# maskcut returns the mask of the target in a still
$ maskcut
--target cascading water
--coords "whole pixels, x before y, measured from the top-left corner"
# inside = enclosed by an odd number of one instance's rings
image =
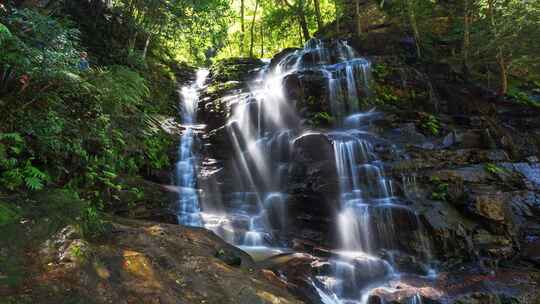
[[[182,134],[178,150],[178,161],[176,165],[176,180],[180,195],[178,201],[178,222],[187,226],[202,226],[200,211],[199,196],[197,186],[197,158],[194,149],[195,134],[194,129],[197,128],[196,121],[196,117],[199,98],[199,92],[204,86],[207,77],[209,73],[206,69],[197,70],[196,79],[192,84],[182,87],[180,92],[181,104],[180,106],[182,115],[182,125],[185,129],[184,133]]]
[[[341,247],[328,261],[330,271],[312,277],[310,281],[324,304],[342,304],[367,303],[371,294],[376,290],[391,288],[390,282],[399,277],[394,257],[399,255],[401,231],[407,228],[398,225],[412,226],[410,239],[421,244],[423,259],[427,259],[429,250],[419,228],[421,224],[416,215],[394,192],[393,181],[385,176],[382,163],[377,156],[374,146],[382,140],[368,131],[369,123],[380,115],[376,111],[360,113],[360,101],[370,96],[369,88],[371,65],[369,61],[361,57],[345,42],[339,41],[332,45],[314,39],[308,42],[305,48],[283,55],[279,61],[267,64],[252,83],[249,90],[226,98],[231,113],[227,123],[228,135],[234,148],[233,167],[237,177],[235,189],[228,192],[223,200],[224,211],[212,213],[206,212],[200,213],[195,195],[187,195],[184,212],[186,221],[196,225],[202,220],[206,228],[213,230],[227,241],[248,251],[263,248],[287,246],[275,232],[287,231],[287,196],[286,189],[288,173],[295,151],[294,141],[302,136],[302,122],[296,113],[294,101],[289,100],[284,84],[288,77],[304,73],[322,75],[328,103],[337,128],[324,135],[332,142],[339,185],[338,209],[336,223]],[[187,187],[196,193],[194,182],[188,180]],[[417,303],[421,298],[414,294],[410,301]],[[192,155],[184,158],[193,164]],[[186,176],[193,172],[185,169]]]
[[[404,204],[394,193],[392,181],[385,176],[382,163],[378,158],[373,147],[379,139],[367,131],[370,121],[381,114],[373,111],[359,114],[359,91],[363,92],[364,96],[369,96],[370,63],[366,60],[358,57],[352,49],[346,45],[340,49],[338,63],[329,66],[326,60],[321,60],[317,67],[324,70],[328,80],[329,99],[331,103],[333,114],[341,128],[327,134],[333,143],[337,172],[340,188],[340,210],[337,217],[338,230],[341,244],[341,251],[330,261],[333,271],[329,274],[317,277],[325,288],[324,292],[317,288],[325,303],[367,303],[372,290],[383,286],[392,279],[400,276],[392,265],[392,259],[384,260],[376,256],[382,249],[392,253],[400,249],[396,238],[398,227],[394,218],[395,213],[421,226],[415,213]],[[414,238],[422,244],[424,255],[429,255],[429,248],[420,232],[414,231]],[[421,299],[419,295],[415,295],[410,300],[417,304]],[[320,44],[317,49],[323,48]]]

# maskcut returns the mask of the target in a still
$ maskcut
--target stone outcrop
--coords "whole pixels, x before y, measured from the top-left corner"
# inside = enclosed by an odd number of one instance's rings
[[[278,285],[266,279],[262,272],[256,269],[254,263],[248,255],[226,243],[212,233],[203,229],[189,228],[173,225],[119,219],[113,222],[112,229],[103,241],[83,241],[79,233],[72,227],[66,227],[42,245],[35,272],[31,273],[25,284],[42,286],[30,290],[25,299],[34,299],[40,303],[65,303],[72,301],[79,303],[202,303],[245,304],[302,304]]]

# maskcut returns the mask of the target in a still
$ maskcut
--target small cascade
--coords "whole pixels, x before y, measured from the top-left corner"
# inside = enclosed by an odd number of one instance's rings
[[[178,161],[176,164],[176,182],[179,189],[178,210],[178,223],[188,226],[202,226],[202,222],[200,214],[201,211],[199,201],[199,196],[197,186],[197,157],[194,150],[196,119],[197,110],[199,99],[199,92],[204,86],[207,77],[209,73],[205,68],[197,71],[196,79],[192,84],[182,87],[180,91],[181,103],[180,107],[182,116],[182,125],[185,129],[181,137],[178,152]]]
[[[338,129],[327,134],[333,144],[336,167],[340,187],[339,210],[336,220],[340,243],[340,250],[337,255],[329,260],[331,271],[318,277],[314,283],[324,303],[367,303],[373,290],[384,286],[391,281],[400,278],[395,257],[401,255],[403,233],[407,234],[407,242],[418,244],[419,252],[414,253],[421,262],[430,262],[429,244],[416,214],[394,191],[394,182],[385,175],[383,162],[379,159],[373,147],[382,141],[368,131],[370,123],[382,115],[374,111],[360,112],[360,99],[369,97],[370,65],[368,60],[361,58],[345,43],[338,43],[336,63],[330,64],[332,53],[326,49],[323,42],[312,42],[306,48],[316,53],[310,67],[312,69],[321,69],[326,77],[330,104]],[[413,199],[416,192],[415,178],[412,176],[403,178],[406,199]],[[411,299],[411,303],[421,303],[421,297],[417,295]],[[425,266],[426,273],[431,273],[430,267]],[[381,252],[387,253],[383,259]]]

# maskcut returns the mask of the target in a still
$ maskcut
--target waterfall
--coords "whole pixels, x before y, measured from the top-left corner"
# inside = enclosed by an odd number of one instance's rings
[[[197,186],[197,156],[194,149],[196,122],[196,117],[199,99],[199,91],[203,88],[209,72],[205,69],[201,69],[197,71],[195,82],[181,88],[180,93],[181,103],[180,107],[181,111],[182,125],[185,129],[181,137],[178,149],[178,161],[176,164],[176,182],[179,190],[178,209],[177,217],[179,223],[188,226],[202,226],[202,222],[200,212],[199,196]]]
[[[287,250],[288,242],[280,239],[290,227],[287,214],[287,179],[295,153],[295,141],[307,133],[297,112],[294,100],[289,100],[285,87],[287,79],[303,73],[321,75],[326,99],[335,121],[335,128],[321,134],[330,141],[339,185],[339,195],[336,199],[336,217],[334,221],[338,232],[339,246],[326,261],[329,265],[323,273],[313,274],[309,281],[324,304],[362,304],[370,302],[370,294],[382,288],[391,291],[390,282],[401,277],[397,261],[401,253],[400,239],[406,232],[408,240],[419,244],[419,259],[423,262],[429,261],[429,243],[423,234],[418,216],[395,191],[394,181],[385,174],[384,165],[374,147],[383,140],[369,132],[370,123],[383,115],[374,110],[361,113],[362,101],[370,96],[371,61],[361,57],[343,40],[331,44],[313,38],[301,49],[284,54],[279,61],[269,63],[258,71],[257,77],[251,82],[248,92],[240,92],[224,98],[231,112],[226,125],[227,134],[234,150],[231,165],[235,173],[235,182],[223,198],[223,213],[199,213],[194,180],[184,185],[193,190],[194,196],[186,195],[185,212],[192,224],[200,224],[201,215],[205,227],[212,230],[229,242],[249,252],[262,249]],[[184,159],[189,160],[184,175],[193,177],[193,154]],[[420,303],[421,297],[415,294],[410,303]],[[412,195],[414,182],[406,184]],[[193,140],[186,139],[186,145],[191,147]]]
[[[336,167],[340,187],[339,202],[339,211],[336,219],[339,236],[341,253],[330,261],[332,270],[329,274],[317,277],[324,288],[316,287],[324,303],[369,303],[371,291],[385,285],[392,280],[399,278],[400,274],[395,268],[393,259],[384,260],[377,255],[382,250],[388,251],[392,257],[400,248],[397,238],[398,232],[406,228],[397,226],[397,217],[413,224],[410,226],[421,227],[421,223],[414,212],[394,193],[393,181],[385,175],[383,163],[378,157],[374,147],[378,140],[376,136],[368,132],[370,122],[381,115],[375,111],[360,112],[360,87],[365,96],[369,97],[370,62],[360,57],[346,44],[338,48],[341,62],[328,66],[324,60],[319,63],[319,68],[324,69],[328,79],[329,99],[338,129],[327,133],[333,144]],[[414,240],[422,245],[425,257],[429,257],[429,245],[419,228],[412,233]],[[410,299],[411,303],[421,303],[421,297],[417,293]],[[409,182],[406,187],[411,188]]]

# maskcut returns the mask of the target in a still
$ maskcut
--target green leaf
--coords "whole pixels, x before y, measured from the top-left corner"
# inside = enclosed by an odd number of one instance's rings
[[[31,190],[40,190],[44,188],[43,180],[37,177],[29,177],[25,178],[25,183],[28,189],[29,188]]]

